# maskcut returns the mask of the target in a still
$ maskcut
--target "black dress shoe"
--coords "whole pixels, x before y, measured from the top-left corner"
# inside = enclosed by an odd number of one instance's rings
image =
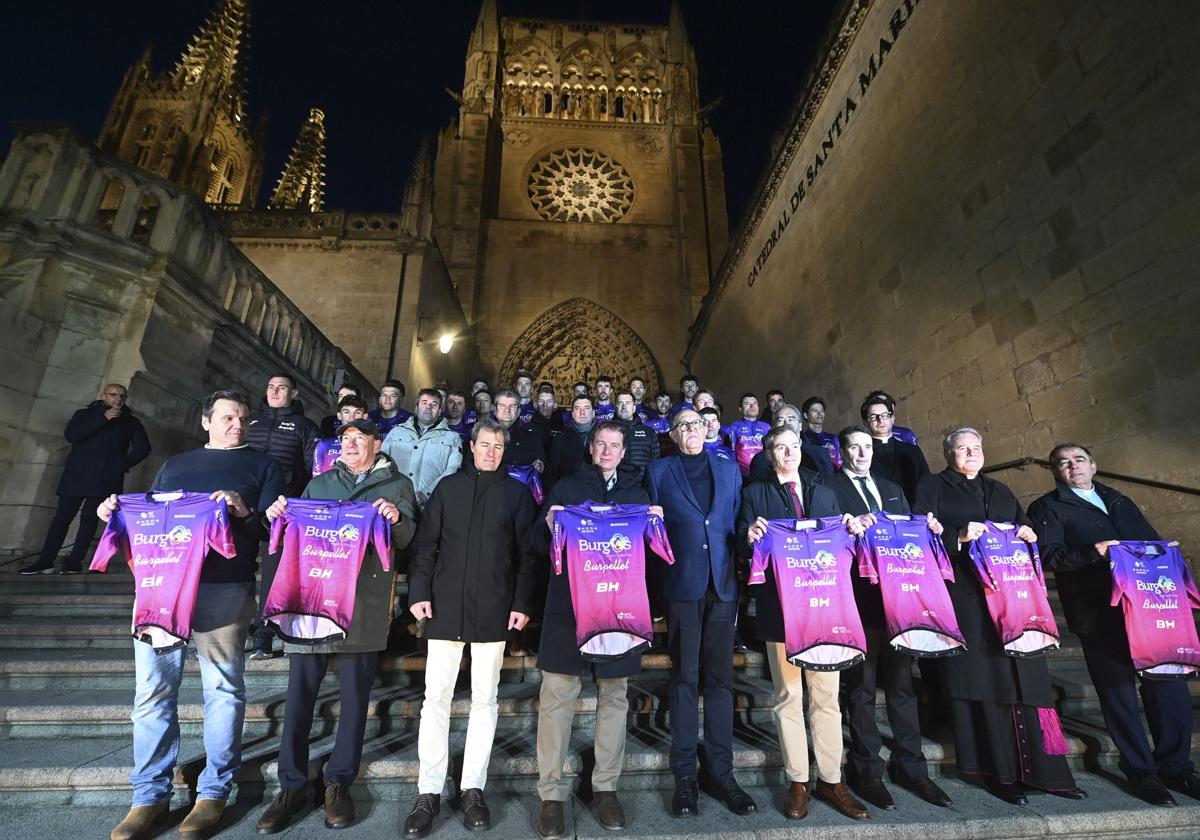
[[[611,830],[619,830],[625,827],[626,820],[623,808],[615,792],[609,791],[595,791],[593,799],[596,818],[604,828]]]
[[[694,779],[680,777],[676,779],[675,791],[672,798],[671,811],[674,817],[693,816],[699,814],[698,801],[698,786]]]
[[[460,808],[463,813],[463,822],[468,831],[487,830],[490,826],[490,812],[481,789],[464,789],[460,796]]]
[[[536,831],[541,840],[559,840],[565,836],[564,803],[560,801],[547,800],[542,802],[541,810],[535,825]]]
[[[893,798],[880,778],[860,778],[851,783],[850,787],[866,802],[878,808],[885,810],[894,810],[896,806]]]
[[[422,838],[428,836],[432,828],[433,821],[440,811],[440,796],[436,794],[420,794],[413,808],[405,820],[404,829],[404,836],[410,838]]]
[[[1130,776],[1131,791],[1137,797],[1150,804],[1160,807],[1177,807],[1178,803],[1171,795],[1159,777],[1153,774],[1148,774],[1139,778]]]
[[[923,800],[940,807],[949,807],[953,805],[952,799],[937,785],[928,776],[908,783],[900,782],[903,786]]]
[[[330,829],[340,829],[349,827],[354,824],[356,817],[355,807],[347,785],[339,784],[328,784],[325,789],[324,805],[325,815],[325,826]]]
[[[1177,775],[1159,774],[1166,787],[1194,798],[1200,799],[1200,773],[1193,768]]]
[[[737,815],[744,816],[757,811],[755,802],[737,783],[733,778],[716,780],[711,787],[710,794],[722,801],[731,812]]]
[[[1024,806],[1028,804],[1028,799],[1021,787],[1017,784],[1010,784],[992,783],[991,790],[995,796],[1011,804]]]
[[[19,570],[19,575],[46,575],[55,574],[56,570],[53,565],[45,566],[41,565],[35,564],[27,566]]]
[[[307,799],[305,789],[301,788],[293,790],[281,790],[274,798],[256,824],[256,831],[260,834],[272,834],[280,832],[291,822],[292,818],[304,808]]]
[[[1088,798],[1087,792],[1077,787],[1064,790],[1048,790],[1047,792],[1059,797],[1075,800],[1084,800]]]

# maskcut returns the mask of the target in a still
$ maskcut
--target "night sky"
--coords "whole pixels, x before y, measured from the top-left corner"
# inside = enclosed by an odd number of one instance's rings
[[[344,0],[256,0],[252,6],[248,103],[252,120],[269,113],[268,151],[259,206],[264,206],[310,105],[327,113],[327,207],[384,211],[396,209],[420,134],[444,128],[456,114],[456,107],[443,88],[462,89],[466,44],[480,7],[477,0]],[[123,75],[148,43],[155,44],[155,69],[170,69],[216,0],[116,0],[107,3],[45,0],[5,9],[6,47],[0,54],[4,85],[0,98],[0,148],[8,150],[14,119],[71,122],[86,139],[94,140]],[[795,3],[682,0],[685,23],[699,62],[701,103],[725,99],[709,119],[723,146],[731,227],[736,227],[766,162],[772,136],[779,131],[838,0],[804,0]],[[669,0],[613,0],[604,3],[557,0],[500,0],[501,15],[665,24],[669,13]]]

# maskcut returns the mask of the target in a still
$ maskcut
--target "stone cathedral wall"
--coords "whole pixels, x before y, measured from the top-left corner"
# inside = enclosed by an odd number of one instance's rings
[[[1200,24],[1195,4],[1171,2],[878,2],[853,4],[825,59],[829,80],[808,86],[773,171],[766,174],[754,223],[744,223],[691,335],[688,358],[694,371],[729,404],[741,390],[780,387],[798,401],[815,392],[826,397],[830,430],[858,420],[858,405],[869,389],[886,388],[899,399],[898,422],[916,429],[932,468],[941,469],[940,437],[948,428],[965,423],[982,429],[989,462],[1046,455],[1057,440],[1090,444],[1102,469],[1200,487],[1200,76],[1193,60]],[[1200,497],[1112,482],[1139,501],[1162,530],[1182,539],[1194,560],[1200,553]],[[1053,484],[1043,468],[999,473],[1028,502]]]

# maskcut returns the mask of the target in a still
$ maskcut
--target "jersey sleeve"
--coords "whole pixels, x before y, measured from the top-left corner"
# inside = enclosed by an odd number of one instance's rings
[[[1181,569],[1183,583],[1186,595],[1195,609],[1200,609],[1200,588],[1199,588],[1188,563],[1178,548],[1172,548],[1171,550]]]
[[[562,574],[563,556],[566,546],[566,540],[565,529],[561,521],[564,511],[559,511],[555,514],[552,532],[551,558],[556,576]]]
[[[942,538],[931,531],[926,530],[927,540],[942,576],[944,580],[955,583],[955,576],[954,569]]]
[[[1126,579],[1125,569],[1116,546],[1109,546],[1110,568],[1113,582],[1110,602],[1110,606],[1117,606],[1121,603],[1126,587]]]
[[[541,479],[536,469],[531,469],[529,485],[535,504],[540,507],[543,503],[545,499],[545,493]]]
[[[983,586],[993,591],[998,591],[998,586],[987,564],[983,551],[980,547],[979,540],[971,541],[971,543],[967,553],[971,560]]]
[[[384,571],[391,571],[391,539],[390,524],[382,514],[377,509],[373,518],[371,538],[382,567]]]
[[[873,584],[879,585],[879,576],[874,555],[868,537],[864,534],[856,540],[854,548],[859,576]]]
[[[753,549],[748,584],[761,584],[765,582],[765,571],[770,560],[771,539],[769,530],[761,539],[753,544]]]
[[[287,512],[285,514],[276,518],[271,524],[269,545],[268,552],[273,554],[279,550],[283,535],[287,525],[286,521],[287,517]]]
[[[124,525],[124,516],[119,508],[112,513],[96,549],[89,567],[91,571],[105,572],[109,561],[113,556],[119,553],[124,557],[127,563],[131,558],[128,537]]]
[[[670,565],[674,565],[675,560],[662,519],[656,515],[648,514],[646,518],[645,536],[648,540],[652,550]]]
[[[1048,591],[1038,545],[1036,542],[1026,542],[1030,551],[1032,564],[1035,576],[1042,589],[1043,593],[1048,596]]]
[[[216,502],[216,508],[210,519],[208,530],[208,547],[227,559],[232,559],[236,556],[237,552],[226,502],[222,499]]]

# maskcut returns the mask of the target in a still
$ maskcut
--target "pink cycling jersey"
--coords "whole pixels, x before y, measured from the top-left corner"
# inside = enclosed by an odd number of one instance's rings
[[[530,489],[535,505],[541,506],[545,497],[540,475],[534,466],[510,466],[506,467],[507,473],[510,477],[526,485]]]
[[[840,519],[830,518],[821,520],[768,520],[766,534],[754,545],[749,585],[765,584],[765,569],[771,564],[784,620],[786,656],[795,664],[809,670],[833,671],[846,669],[864,661],[866,649],[866,639],[854,595],[851,576],[856,552],[855,540]]]
[[[315,446],[312,469],[312,476],[315,477],[333,468],[335,461],[341,456],[341,437],[333,437],[318,440]]]
[[[1113,577],[1112,606],[1122,605],[1132,661],[1136,670],[1144,676],[1163,678],[1188,678],[1200,673],[1200,646],[1192,609],[1200,607],[1200,591],[1179,548],[1163,541],[1123,541],[1107,549]]]
[[[859,542],[859,575],[880,587],[890,644],[895,648],[913,656],[924,657],[956,655],[965,650],[965,640],[960,630],[945,581],[954,581],[953,569],[939,537],[932,533],[923,519],[888,514],[880,515],[876,524],[868,528]]]
[[[125,558],[133,574],[135,585],[135,599],[132,622],[132,636],[161,652],[185,645],[191,637],[191,627],[203,563],[212,555],[230,559],[237,555],[225,501],[210,499],[209,494],[178,491],[152,494],[125,494],[118,497],[119,508],[113,512],[90,564],[91,571],[105,572],[110,558],[119,553]]]
[[[1044,576],[1036,543],[1028,543],[1016,536],[1017,524],[986,521],[987,531],[971,544],[969,551],[984,591],[987,607],[998,632],[1006,655],[1014,656],[1035,656],[1060,646],[1060,635],[1049,604]]]
[[[385,517],[370,503],[288,498],[285,513],[274,521],[271,531],[270,552],[282,550],[278,569],[262,608],[263,619],[276,628],[281,638],[297,644],[316,644],[343,638],[348,631],[353,615],[357,581],[368,545],[373,544],[383,569],[390,572],[390,527]]]
[[[583,658],[595,661],[606,661],[634,654],[646,648],[653,640],[653,629],[646,583],[645,543],[668,564],[674,564],[674,559],[661,517],[649,513],[645,505],[608,505],[586,502],[556,511],[552,533],[552,560],[556,574],[563,574],[563,554],[566,553],[568,581],[576,620],[576,640]]]

